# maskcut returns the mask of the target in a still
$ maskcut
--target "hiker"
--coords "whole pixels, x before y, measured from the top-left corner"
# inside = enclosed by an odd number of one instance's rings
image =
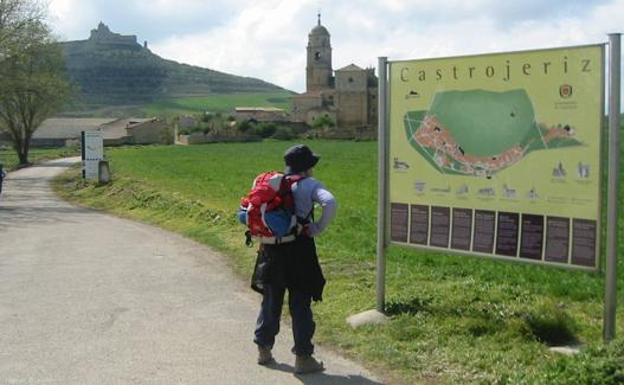
[[[300,374],[316,372],[324,370],[323,363],[313,358],[314,346],[311,341],[315,331],[315,324],[311,307],[311,301],[321,301],[325,282],[316,252],[314,237],[323,232],[335,216],[336,204],[334,196],[317,180],[313,178],[313,169],[321,157],[312,152],[307,145],[295,145],[287,150],[284,156],[286,167],[285,176],[298,175],[302,178],[292,185],[292,192],[297,218],[301,226],[294,241],[276,244],[265,243],[261,244],[261,252],[269,264],[263,285],[263,297],[260,311],[257,321],[254,341],[258,347],[258,365],[268,365],[274,363],[271,351],[280,327],[280,320],[285,291],[288,290],[288,301],[292,322],[294,345],[291,351],[296,355],[295,364],[295,373]],[[318,221],[314,223],[313,210],[315,201],[323,207],[322,215]]]
[[[2,189],[3,181],[6,176],[6,174],[3,169],[3,165],[4,164],[0,163],[0,194],[2,193]]]

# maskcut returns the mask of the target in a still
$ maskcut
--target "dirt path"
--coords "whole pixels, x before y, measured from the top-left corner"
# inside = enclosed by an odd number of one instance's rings
[[[259,298],[231,273],[222,256],[200,244],[157,228],[70,205],[56,197],[49,188],[49,180],[77,159],[51,162],[9,174],[0,201],[0,384],[56,384],[60,385],[109,384],[215,384],[294,384],[375,385],[377,381],[361,367],[321,348],[317,348],[317,356],[326,362],[326,373],[299,377],[292,374],[294,358],[289,351],[292,339],[289,328],[283,327],[274,351],[278,364],[269,369],[255,364],[256,351],[252,336]]]

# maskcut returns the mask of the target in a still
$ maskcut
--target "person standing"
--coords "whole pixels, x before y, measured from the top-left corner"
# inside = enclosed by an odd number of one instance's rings
[[[258,345],[258,365],[268,365],[275,362],[271,353],[276,336],[279,332],[281,314],[285,291],[288,290],[288,303],[292,321],[292,329],[294,340],[292,351],[295,355],[295,373],[300,374],[316,372],[324,370],[323,363],[318,361],[313,357],[314,347],[312,340],[315,330],[315,324],[311,307],[312,300],[321,301],[325,280],[318,259],[314,238],[324,231],[335,216],[337,204],[333,194],[320,182],[313,178],[313,170],[320,158],[305,145],[295,145],[287,150],[284,156],[286,177],[299,174],[302,178],[291,187],[300,230],[294,241],[280,244],[261,244],[263,255],[269,262],[268,272],[265,278],[262,303],[256,325],[254,342]],[[322,217],[315,223],[313,212],[315,202],[322,207]]]

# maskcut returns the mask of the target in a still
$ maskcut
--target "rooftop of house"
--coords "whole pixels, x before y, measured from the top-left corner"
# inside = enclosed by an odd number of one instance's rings
[[[101,130],[102,130],[104,139],[111,139],[120,138],[128,135],[127,129],[141,124],[150,121],[155,120],[155,118],[120,118],[101,125]]]
[[[284,112],[284,110],[279,108],[271,107],[235,107],[235,112],[239,113],[246,112]]]
[[[113,119],[91,118],[50,118],[45,120],[33,134],[33,138],[38,139],[70,139],[79,138],[81,134],[81,131],[95,131],[102,125],[113,121]]]

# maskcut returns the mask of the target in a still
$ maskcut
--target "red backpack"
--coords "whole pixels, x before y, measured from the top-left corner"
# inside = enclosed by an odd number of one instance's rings
[[[238,213],[239,221],[247,226],[246,237],[246,244],[251,246],[251,237],[258,237],[261,243],[276,244],[289,242],[295,239],[297,232],[297,220],[292,189],[293,185],[305,178],[300,175],[288,175],[275,171],[260,173],[255,179],[251,190],[245,197],[241,198],[241,204]]]

